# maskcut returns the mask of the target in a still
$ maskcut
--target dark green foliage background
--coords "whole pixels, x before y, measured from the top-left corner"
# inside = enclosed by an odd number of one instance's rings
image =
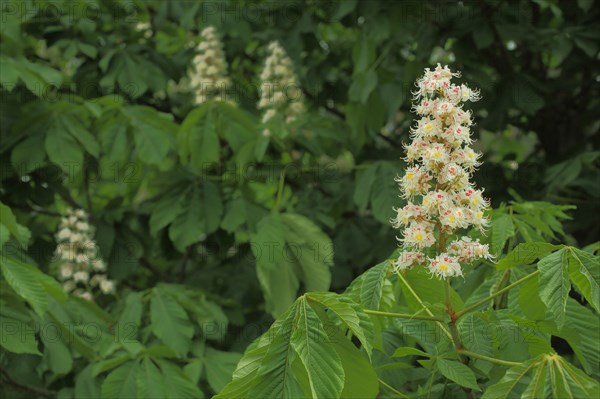
[[[396,247],[395,232],[388,223],[393,207],[402,205],[393,178],[402,172],[402,144],[409,140],[411,92],[415,79],[438,62],[464,72],[460,80],[480,89],[483,99],[474,105],[476,149],[484,153],[484,164],[474,177],[497,209],[494,217],[511,214],[510,230],[497,236],[491,247],[497,255],[523,241],[555,241],[583,247],[599,239],[599,91],[600,7],[593,0],[557,1],[271,1],[3,1],[0,35],[1,130],[0,199],[32,233],[26,251],[10,240],[2,251],[49,274],[59,213],[69,206],[87,209],[110,277],[118,282],[118,294],[98,298],[97,305],[47,303],[52,318],[60,314],[80,322],[100,320],[109,332],[121,321],[133,321],[143,349],[130,347],[113,352],[99,344],[82,347],[39,345],[44,357],[1,352],[0,365],[8,374],[1,389],[5,397],[31,397],[32,393],[15,386],[20,383],[69,397],[94,397],[106,373],[99,364],[122,350],[150,374],[159,369],[172,381],[189,378],[174,384],[182,395],[214,394],[226,384],[243,351],[303,290],[343,292],[360,273],[389,257]],[[278,39],[295,63],[308,112],[291,126],[275,126],[270,141],[261,135],[257,88],[268,42]],[[239,108],[216,103],[193,108],[191,90],[184,84],[174,87],[189,70],[201,29],[213,24],[222,37]],[[251,244],[254,240],[298,246],[314,256],[289,261],[290,286],[281,288],[281,275],[272,274],[270,289],[260,285],[257,270],[273,270]],[[485,280],[486,271],[466,280],[462,294],[469,295]],[[574,206],[567,221],[559,208],[534,200]],[[160,364],[137,356],[153,347]],[[149,22],[151,35],[135,30],[139,22]],[[17,309],[9,292],[1,305]],[[169,350],[185,356],[171,359]],[[160,323],[174,327],[161,332]],[[89,363],[97,367],[92,378]]]

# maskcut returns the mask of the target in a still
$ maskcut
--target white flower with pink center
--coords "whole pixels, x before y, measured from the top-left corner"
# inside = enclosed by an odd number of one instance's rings
[[[412,222],[409,226],[404,232],[404,236],[401,240],[406,246],[411,247],[417,249],[421,249],[429,247],[435,243],[435,237],[433,233],[433,229],[434,225],[428,222]]]
[[[429,271],[434,275],[441,278],[453,277],[458,276],[462,276],[462,270],[457,258],[445,253],[443,253],[433,259],[431,259],[428,265]]]
[[[463,102],[480,100],[479,92],[463,84],[458,85],[450,82],[460,74],[438,64],[434,70],[426,69],[424,74],[416,83],[414,112],[420,116],[410,134],[412,141],[403,146],[406,152],[404,160],[408,163],[404,176],[396,178],[401,191],[401,197],[410,200],[406,206],[395,210],[396,216],[391,221],[394,228],[402,230],[400,242],[404,249],[394,263],[397,271],[418,265],[426,265],[432,274],[444,278],[462,275],[461,263],[469,263],[477,259],[491,259],[488,246],[464,236],[465,229],[476,227],[483,231],[490,224],[484,213],[491,203],[483,195],[483,190],[474,188],[469,179],[480,163],[481,154],[469,147],[472,143],[470,128],[473,124],[471,111],[463,109]],[[434,257],[424,255],[426,249],[428,254],[436,253]],[[446,242],[452,237],[457,237],[451,242]]]

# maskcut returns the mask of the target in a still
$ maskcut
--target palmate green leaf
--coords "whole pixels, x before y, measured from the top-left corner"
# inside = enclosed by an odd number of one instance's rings
[[[286,399],[307,398],[361,398],[373,399],[378,391],[377,376],[366,356],[362,353],[346,338],[343,330],[328,324],[330,318],[326,313],[331,310],[307,295],[298,299],[283,315],[279,317],[266,333],[249,346],[233,374],[233,380],[214,399],[247,398],[253,397]]]
[[[527,265],[532,264],[535,260],[543,257],[547,254],[564,246],[560,245],[555,245],[544,242],[529,242],[525,243],[522,243],[516,246],[515,249],[510,252],[496,264],[496,270],[503,270],[521,265]]]
[[[41,283],[44,288],[49,296],[60,303],[66,302],[68,298],[68,294],[64,290],[61,284],[53,277],[40,271],[38,275]]]
[[[47,299],[47,293],[42,283],[43,279],[43,273],[35,267],[8,256],[0,256],[0,267],[5,278],[8,284],[14,289],[17,294],[30,304],[36,313],[41,316],[45,313],[48,304]]]
[[[15,169],[19,174],[24,175],[42,166],[46,156],[46,153],[44,149],[44,134],[36,134],[26,138],[14,147],[10,155],[11,157],[11,163]]]
[[[541,259],[538,263],[538,268],[540,272],[539,282],[540,290],[540,298],[548,308],[552,312],[559,327],[563,325],[566,319],[566,313],[565,315],[567,301],[571,285],[569,280],[568,257],[567,249],[563,248]]]
[[[355,73],[359,73],[367,70],[375,59],[375,49],[373,41],[364,31],[361,35],[359,40],[355,41],[352,54],[352,59],[354,63]]]
[[[353,196],[354,202],[361,210],[365,210],[369,202],[371,195],[371,191],[375,177],[377,169],[377,164],[373,164],[358,174],[355,188]]]
[[[238,364],[233,374],[233,380],[215,398],[225,399],[223,398],[244,398],[248,397],[248,392],[256,386],[259,380],[256,376],[260,367],[266,356],[271,350],[270,344],[275,341],[281,330],[282,322],[287,319],[291,312],[286,312],[281,318],[277,320],[265,334],[249,347]],[[286,330],[291,334],[291,323]],[[265,381],[268,379],[262,379],[260,381]]]
[[[466,349],[483,355],[492,356],[494,351],[492,341],[490,338],[490,332],[492,329],[489,323],[486,321],[481,313],[471,313],[473,314],[468,314],[461,318],[458,325],[459,335]],[[475,363],[480,363],[482,360],[474,360]]]
[[[163,162],[172,146],[177,127],[172,121],[172,115],[161,113],[150,107],[142,106],[129,106],[121,108],[122,112],[129,120],[129,124],[132,131],[138,157],[141,163],[157,165]]]
[[[546,305],[541,300],[539,294],[539,278],[533,278],[521,284],[518,290],[518,302],[521,309],[530,320],[543,320],[546,313]]]
[[[73,366],[73,357],[71,351],[67,345],[68,341],[63,343],[62,337],[51,337],[47,334],[42,333],[40,336],[44,346],[44,356],[43,360],[52,372],[57,375],[64,375],[69,373]],[[46,321],[49,322],[49,316]]]
[[[384,282],[391,268],[391,261],[386,260],[367,270],[363,275],[362,283],[360,291],[360,302],[366,309],[379,310],[383,291]]]
[[[211,163],[216,163],[219,159],[220,149],[215,120],[214,111],[215,104],[209,101],[201,105],[189,113],[183,122],[179,130],[177,137],[180,158],[183,164],[191,164],[199,170]]]
[[[282,313],[294,300],[301,281],[305,284],[307,291],[326,291],[329,287],[331,278],[330,267],[333,261],[332,244],[330,239],[312,222],[304,216],[288,213],[284,214],[272,213],[260,221],[257,226],[257,234],[253,235],[251,247],[256,260],[257,268],[257,275],[265,296],[268,310],[276,316]]]
[[[180,211],[177,217],[173,220],[169,229],[169,237],[178,250],[184,251],[186,247],[200,240],[203,235],[213,233],[218,227],[221,219],[223,208],[221,198],[218,187],[213,182],[205,181],[201,188],[193,188],[185,198],[183,206],[183,211]],[[169,217],[162,220],[163,224]]]
[[[71,173],[81,170],[83,165],[84,153],[84,149],[70,133],[66,124],[61,118],[57,118],[49,127],[46,133],[44,144],[49,160],[58,166],[67,173]]]
[[[75,379],[74,396],[79,399],[97,399],[101,397],[101,392],[100,385],[97,379],[92,374],[92,365],[88,365],[81,371],[77,375]]]
[[[128,353],[126,354],[104,360],[95,363],[91,366],[90,373],[94,377],[106,371],[111,370],[125,362],[132,359],[133,353]]]
[[[0,316],[0,346],[11,352],[20,354],[27,353],[37,355],[42,355],[38,349],[38,342],[35,336],[33,328],[20,320],[10,317],[6,317]]]
[[[106,399],[137,398],[138,394],[137,375],[139,367],[138,363],[134,361],[128,361],[112,371],[106,378],[101,386],[101,398]]]
[[[129,52],[123,52],[117,56],[117,58],[123,66],[119,71],[117,78],[120,88],[132,98],[135,99],[143,95],[148,90],[149,82],[147,74],[151,68],[155,75],[157,74],[162,75],[160,69],[157,70],[156,66],[136,54],[132,54]]]
[[[345,399],[375,399],[379,391],[379,384],[378,377],[373,367],[369,362],[369,360],[360,353],[348,339],[339,339],[339,334],[334,333],[328,335],[335,337],[331,341],[330,345],[334,348],[340,358],[344,373],[344,388],[339,397]],[[328,329],[328,332],[333,330]]]
[[[336,351],[327,344],[328,338],[321,321],[315,312],[303,297],[298,304],[296,327],[291,339],[291,345],[298,354],[304,365],[308,374],[312,394],[314,398],[339,398],[344,385],[344,371],[339,356]]]
[[[369,317],[360,306],[347,297],[333,293],[313,293],[306,293],[306,299],[310,302],[316,302],[325,307],[337,317],[360,341],[365,349],[368,355],[371,356],[372,350],[373,330],[373,326]]]
[[[166,381],[165,381],[161,372],[153,361],[149,358],[144,358],[139,364],[136,375],[137,393],[139,398],[152,398],[161,399],[167,397],[166,393],[169,388]]]
[[[470,295],[466,298],[465,302],[465,306],[469,306],[474,304],[486,298],[493,293],[494,288],[498,286],[499,282],[502,278],[502,274],[498,273],[495,273],[480,283]]]
[[[409,356],[413,356],[430,357],[430,355],[416,348],[410,347],[401,347],[396,349],[392,355],[392,357],[397,358],[405,357]]]
[[[563,162],[550,166],[547,170],[544,180],[547,192],[552,192],[559,188],[565,187],[575,180],[580,173],[582,168],[581,158],[578,156]]]
[[[153,398],[160,399],[164,398],[175,399],[190,398],[188,399],[204,398],[204,394],[185,374],[178,366],[164,359],[148,357],[144,356],[138,360],[130,360],[108,374],[102,385],[102,398],[121,398],[125,399],[134,398]]]
[[[203,226],[207,234],[213,233],[218,229],[223,213],[223,203],[219,189],[217,185],[207,180],[203,185],[200,193],[203,210]]]
[[[494,217],[492,221],[491,242],[491,248],[493,254],[500,254],[502,251],[508,238],[514,235],[514,227],[511,216],[507,214],[501,214]]]
[[[74,138],[79,142],[88,153],[97,158],[99,155],[100,147],[98,142],[94,136],[90,133],[88,128],[86,125],[77,114],[73,113],[62,115],[60,119],[61,126],[67,130],[71,135]]]
[[[95,125],[103,152],[103,157],[112,162],[125,163],[129,158],[128,144],[127,125],[127,119],[119,113],[111,112],[104,112],[96,122]]]
[[[81,320],[76,320],[67,312],[67,307],[54,300],[50,300],[48,304],[48,311],[49,319],[53,327],[58,327],[61,335],[69,343],[69,347],[75,350],[82,355],[88,360],[91,361],[95,358],[98,341],[94,344],[89,340],[81,336],[72,326],[81,325]],[[105,331],[100,330],[100,338],[110,338],[109,334]],[[100,324],[95,325],[105,325],[108,323],[104,322]],[[42,326],[42,330],[47,327]]]
[[[31,62],[23,56],[13,57],[7,57],[3,55],[0,58],[1,69],[3,70],[1,83],[4,85],[9,84],[9,88],[20,79],[31,92],[38,97],[46,94],[46,88],[50,85],[60,87],[63,79],[62,74],[58,71],[44,64]]]
[[[244,151],[248,157],[256,140],[256,124],[252,115],[229,104],[219,101],[208,101],[191,111],[183,122],[177,136],[177,142],[179,150],[179,157],[184,165],[190,164],[199,172],[219,161],[221,148],[219,137],[224,138],[238,158],[244,157]],[[265,144],[264,151],[269,141],[267,137],[259,136],[257,142]],[[249,157],[246,161],[252,161]],[[256,157],[261,159],[260,154]]]
[[[365,105],[372,91],[376,88],[378,79],[377,74],[372,68],[370,70],[363,72],[357,74],[353,79],[348,93],[350,100],[358,101]]]
[[[553,398],[562,399],[595,398],[600,397],[600,383],[588,376],[582,371],[570,364],[561,357],[557,355],[551,355],[546,358],[548,365]]]
[[[202,359],[193,359],[182,368],[185,374],[193,383],[198,384],[202,375],[204,368],[204,363]]]
[[[467,366],[457,361],[449,360],[441,358],[437,358],[436,362],[438,369],[443,376],[460,385],[477,391],[481,390],[478,385],[476,379],[474,372]]]
[[[174,350],[178,355],[182,356],[187,353],[191,345],[191,340],[194,330],[185,311],[177,301],[160,287],[153,288],[153,294],[150,303],[150,315],[152,332],[166,345]]]
[[[155,359],[155,361],[162,372],[165,384],[166,399],[201,399],[205,397],[203,393],[185,374],[178,366],[171,362],[164,359]]]
[[[225,213],[223,218],[221,222],[221,228],[232,234],[236,229],[247,221],[247,217],[246,202],[243,198],[237,198],[230,201],[227,205]]]
[[[545,237],[528,224],[517,218],[513,218],[513,222],[517,229],[517,230],[524,240],[529,243],[532,242],[543,242]]]
[[[22,248],[27,249],[29,239],[31,235],[30,231],[25,227],[18,223],[15,216],[10,208],[1,202],[0,203],[0,222],[12,236],[16,238]],[[7,237],[6,232],[2,232],[2,239],[4,242],[8,240],[8,235]]]
[[[490,386],[484,393],[481,399],[506,399],[516,397],[521,391],[524,398],[549,397],[560,399],[594,398],[600,396],[600,383],[592,379],[583,372],[570,364],[557,354],[542,354],[517,366],[510,368],[499,382]],[[528,386],[522,388],[526,382]],[[531,373],[531,378],[526,378]]]
[[[273,213],[262,219],[257,226],[257,234],[253,236],[251,248],[256,260],[257,274],[265,299],[267,310],[276,316],[282,314],[294,300],[299,286],[299,281],[291,263],[284,256],[286,242],[284,236],[285,229],[279,214]]]
[[[390,162],[382,162],[378,164],[377,173],[371,192],[371,204],[374,217],[388,227],[390,219],[394,217],[394,213],[393,208],[401,205],[397,199],[399,199],[398,192],[399,194],[398,186],[394,179],[397,174],[397,166]]]
[[[530,356],[536,356],[543,353],[547,353],[552,350],[550,343],[550,337],[546,330],[540,327],[542,322],[520,319],[514,315],[513,311],[502,309],[503,310],[488,311],[486,315],[487,316],[491,327],[490,331],[495,331],[491,338],[493,342],[494,348],[497,348],[497,353],[493,357],[499,357],[506,360],[515,361],[524,361]]]
[[[393,207],[399,206],[398,197],[398,187],[394,180],[394,176],[398,173],[396,168],[391,162],[378,162],[370,165],[358,175],[355,188],[353,195],[354,202],[361,210],[365,210],[370,202],[374,217],[382,223],[388,225],[390,220],[393,216]]]
[[[549,388],[547,382],[548,379],[546,363],[541,363],[533,372],[529,383],[522,395],[523,398],[541,398],[548,397],[547,393]]]
[[[505,375],[496,383],[488,387],[484,393],[481,399],[507,399],[516,397],[515,390],[524,383],[523,378],[532,370],[539,366],[544,355],[540,355],[540,356],[522,363],[507,370]]]
[[[189,290],[186,295],[179,295],[178,300],[181,305],[185,307],[190,314],[190,318],[196,321],[197,325],[201,327],[204,339],[221,341],[227,333],[228,318],[219,305],[209,300],[207,300],[203,292],[193,291]]]
[[[425,268],[421,267],[408,270],[403,273],[405,279],[414,293],[416,293],[423,302],[429,308],[435,313],[439,306],[443,306],[445,315],[445,281],[432,277]],[[416,299],[414,295],[403,282],[399,282],[405,299],[411,310],[416,312],[423,311],[423,307]],[[458,311],[465,306],[461,298],[455,290],[451,287],[451,299],[454,310]]]
[[[202,112],[203,117],[201,121],[196,121],[195,125],[190,127],[186,126],[182,125],[182,129],[187,128],[193,129],[189,134],[188,142],[192,151],[190,155],[192,164],[198,168],[205,166],[211,163],[215,163],[219,161],[220,149],[220,145],[217,132],[216,117],[212,102],[205,105],[210,108],[206,112]]]
[[[291,344],[292,333],[294,333],[298,310],[298,303],[294,303],[287,313],[283,314],[281,325],[271,327],[267,334],[275,334],[268,345],[250,351],[242,358],[234,375],[232,387],[239,385],[241,381],[246,381],[241,377],[250,376],[250,369],[256,369],[256,374],[252,375],[251,388],[247,396],[233,396],[233,392],[226,388],[221,394],[224,398],[235,397],[295,398],[304,396],[304,390],[295,376],[292,366],[297,357]],[[257,366],[254,362],[248,363],[244,361],[253,359],[257,355],[261,357]],[[243,364],[247,365],[240,369]]]
[[[137,56],[128,52],[123,52],[115,57],[115,61],[120,61],[119,64],[123,66],[118,69],[117,81],[122,91],[128,94],[131,98],[135,99],[143,95],[148,89],[148,81],[143,76],[142,68],[147,67],[149,63],[144,60],[139,60]]]
[[[333,264],[333,245],[331,239],[313,222],[309,219],[301,215],[290,213],[285,213],[281,215],[281,219],[285,226],[285,236],[288,249],[287,254],[292,256],[299,265],[301,272],[301,278],[305,285],[307,291],[325,291],[329,289],[331,278],[330,268]]]
[[[554,232],[550,225],[547,221],[543,220],[544,213],[537,212],[536,214],[524,214],[514,215],[513,217],[528,225],[536,230],[542,237],[547,238],[556,239]],[[550,220],[556,220],[550,216]]]
[[[585,371],[589,374],[598,374],[600,371],[600,353],[598,345],[600,341],[600,317],[588,308],[580,304],[570,297],[567,302],[566,322],[563,328],[550,333],[565,339],[579,360]]]
[[[569,247],[567,251],[569,272],[569,276],[572,282],[594,308],[598,312],[600,312],[600,261],[599,257],[593,255],[573,247]]]
[[[207,380],[211,388],[216,392],[220,391],[231,381],[231,377],[234,370],[241,357],[241,354],[234,352],[226,352],[213,349],[208,347],[205,353],[204,361],[206,364],[206,374]]]
[[[219,126],[218,134],[225,139],[233,151],[237,153],[246,145],[251,144],[256,138],[258,134],[258,124],[255,116],[231,104],[221,101],[214,103],[219,112]],[[259,137],[265,137],[261,135]]]
[[[391,271],[391,263],[388,261],[384,261],[357,277],[350,285],[343,294],[366,310],[369,306],[373,306],[377,310],[391,311],[396,301],[396,294],[392,283],[387,276]],[[380,333],[384,325],[387,325],[391,320],[388,318],[381,318],[374,316],[368,316],[373,324],[375,333],[373,343],[373,347],[383,351],[382,345],[383,343]],[[370,284],[364,284],[368,274],[372,277],[371,283],[377,282],[377,290],[374,290]],[[374,298],[378,298],[378,302],[367,306],[364,302],[370,303]]]
[[[124,308],[119,317],[116,328],[115,337],[116,340],[132,340],[137,338],[141,321],[143,311],[142,294],[141,292],[130,292],[125,299]]]
[[[515,213],[513,213],[513,220],[518,230],[526,241],[541,242],[556,238],[555,233],[565,236],[561,221],[571,219],[564,211],[575,208],[573,206],[563,205],[556,205],[548,202],[538,201],[523,202],[515,203],[511,205]]]
[[[150,232],[153,237],[155,237],[159,231],[173,222],[180,214],[186,210],[184,207],[186,198],[185,193],[179,190],[171,195],[161,198],[156,204],[153,209],[149,220]]]

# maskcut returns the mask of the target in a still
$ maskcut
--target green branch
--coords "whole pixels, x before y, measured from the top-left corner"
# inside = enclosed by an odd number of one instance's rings
[[[280,177],[279,182],[278,189],[276,197],[275,207],[274,209],[278,211],[280,206],[281,200],[285,185],[285,180],[286,170],[284,167],[280,173]]]
[[[520,365],[522,363],[508,361],[494,358],[483,355],[473,352],[466,350],[461,350],[457,353],[473,358],[487,361],[501,365],[512,367]]]
[[[56,392],[54,391],[44,389],[19,383],[12,379],[12,378],[7,371],[0,367],[0,373],[3,377],[0,381],[0,386],[5,386],[13,390],[30,393],[36,396],[42,396],[48,398],[56,398]]]
[[[378,378],[378,381],[384,386],[391,391],[397,395],[402,398],[407,398],[409,397],[405,394],[392,387],[392,386],[388,384],[380,378]]]
[[[450,317],[450,321],[448,324],[450,330],[452,342],[454,347],[457,352],[463,348],[462,342],[461,342],[458,330],[456,323],[457,318],[452,306],[451,297],[451,288],[449,279],[445,279],[445,296],[446,306],[447,312]]]
[[[398,270],[396,272],[399,278],[418,302],[428,315],[432,317],[436,317],[433,314],[416,293],[409,284],[404,277]],[[452,339],[452,336],[446,327],[443,322],[436,322],[440,327],[446,336],[450,339]]]
[[[412,319],[425,320],[443,322],[445,321],[441,318],[433,316],[426,316],[406,314],[380,311],[364,309],[365,313],[374,315],[379,316]]]
[[[526,276],[503,288],[483,299],[479,301],[474,304],[467,307],[456,313],[456,319],[458,319],[467,313],[486,303],[492,299],[515,287],[532,278],[539,274],[539,270],[536,271]]]

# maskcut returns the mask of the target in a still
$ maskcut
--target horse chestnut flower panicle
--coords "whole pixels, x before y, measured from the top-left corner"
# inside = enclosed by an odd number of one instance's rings
[[[231,82],[227,75],[228,66],[223,49],[223,45],[221,41],[218,37],[214,27],[210,26],[201,31],[202,42],[196,47],[197,53],[193,60],[193,66],[189,72],[190,84],[195,90],[195,104],[198,105],[212,99],[222,101],[226,101],[226,91],[231,86]]]
[[[87,213],[81,209],[77,210],[68,209],[61,220],[58,231],[55,236],[57,241],[56,256],[58,260],[58,269],[57,274],[60,281],[62,281],[64,290],[84,299],[93,300],[94,291],[109,294],[114,292],[115,286],[114,282],[108,279],[106,275],[106,265],[100,257],[94,237],[94,230],[89,224]]]
[[[304,105],[301,99],[302,94],[297,77],[293,68],[293,64],[291,59],[283,48],[278,42],[274,41],[269,44],[268,48],[269,54],[265,61],[265,64],[260,76],[261,82],[261,97],[258,106],[259,109],[264,110],[262,122],[267,123],[277,115],[281,115],[286,124],[293,122],[298,116],[304,112]]]
[[[404,176],[396,178],[403,198],[408,199],[408,205],[395,210],[397,215],[391,222],[394,228],[402,230],[399,240],[403,249],[394,264],[396,269],[400,270],[419,265],[426,266],[431,274],[443,279],[463,275],[461,265],[481,258],[490,259],[489,246],[466,236],[461,236],[447,243],[448,237],[454,237],[458,230],[475,226],[483,232],[489,223],[483,212],[489,207],[489,200],[483,197],[483,190],[475,188],[469,178],[480,164],[478,160],[482,156],[470,148],[472,119],[471,112],[463,110],[462,106],[465,101],[476,101],[480,99],[479,92],[466,86],[452,83],[452,79],[461,75],[439,64],[434,70],[425,69],[425,74],[417,80],[413,110],[420,118],[411,130],[411,143],[404,146],[407,155],[404,159],[408,165]],[[425,254],[434,252],[428,249],[435,245],[436,255],[432,258]]]

